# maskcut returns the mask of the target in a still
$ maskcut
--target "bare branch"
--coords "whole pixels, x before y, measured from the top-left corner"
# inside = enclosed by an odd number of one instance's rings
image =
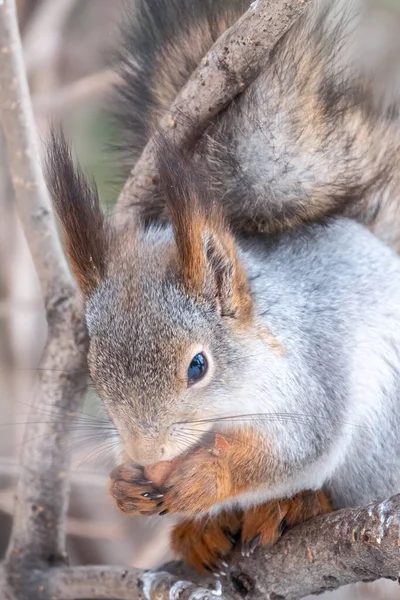
[[[391,499],[362,508],[346,509],[317,518],[290,531],[272,548],[259,551],[251,559],[245,558],[237,551],[232,559],[222,590],[224,598],[235,598],[239,600],[245,596],[247,600],[264,599],[297,600],[309,594],[316,594],[348,584],[367,580],[372,581],[383,577],[396,580],[399,575],[399,554],[400,494]],[[107,596],[91,596],[95,598],[114,597],[128,599],[133,580],[138,579],[138,585],[148,600],[169,600],[171,587],[177,581],[194,582],[203,589],[197,589],[199,595],[207,595],[207,581],[180,564],[166,565],[168,575],[155,571],[139,574],[136,570],[106,569],[104,575],[98,570],[90,571],[84,576],[82,570],[80,576],[90,578],[97,583],[100,594],[102,589],[100,582],[103,578],[111,594]],[[187,600],[194,589],[191,585],[179,598]],[[128,593],[122,581],[129,581]],[[209,599],[213,595],[208,591]]]
[[[74,567],[68,568],[62,567],[50,570],[39,575],[37,585],[44,587],[44,598],[62,598],[62,600],[75,600],[80,597],[99,599],[135,600],[141,596],[139,585],[139,578],[144,572],[140,570],[117,567],[86,566],[88,567]]]
[[[77,1],[78,0],[45,0],[39,6],[27,26],[24,36],[23,50],[25,63],[27,72],[29,73],[43,66],[43,63],[53,60],[55,54],[58,54],[62,36],[62,29],[65,23]]]
[[[34,392],[31,423],[26,427],[21,465],[22,469],[17,490],[17,501],[14,514],[14,526],[11,553],[16,552],[21,556],[31,554],[41,560],[50,555],[57,561],[65,552],[65,517],[69,486],[68,482],[69,458],[68,429],[71,420],[65,417],[68,410],[75,410],[79,405],[86,378],[85,352],[86,338],[81,316],[81,310],[72,294],[65,293],[56,299],[53,310],[48,311],[48,340]],[[52,423],[39,422],[35,416],[40,408],[51,407]]]
[[[240,600],[244,597],[248,600],[298,600],[309,594],[316,594],[348,584],[367,580],[371,581],[382,578],[397,579],[399,571],[399,554],[400,494],[391,499],[362,508],[346,509],[314,519],[286,533],[274,547],[256,552],[252,558],[243,558],[238,550],[234,555],[226,577],[222,581],[222,598]],[[79,597],[102,599],[134,600],[143,596],[148,600],[169,600],[172,596],[184,600],[195,597],[210,600],[221,592],[215,588],[215,581],[199,576],[180,563],[171,563],[159,571],[144,571],[119,567],[62,567],[33,572],[30,581],[31,586],[42,588],[42,598],[61,598],[65,600],[75,600]]]
[[[109,69],[106,69],[95,74],[84,77],[73,83],[51,94],[38,94],[33,96],[33,105],[35,113],[42,114],[50,112],[52,114],[73,109],[77,104],[81,105],[84,102],[90,101],[103,95],[109,91],[112,87],[120,82],[120,77],[116,72]]]
[[[115,522],[97,522],[81,518],[75,518],[69,516],[66,525],[66,534],[71,536],[101,540],[122,540],[122,530],[120,526],[116,526]],[[14,494],[13,489],[4,491],[0,489],[0,510],[5,513],[13,516],[14,501],[13,503]],[[102,490],[106,489],[108,480],[104,479],[103,483]]]
[[[65,287],[72,288],[73,282],[59,241],[39,160],[38,142],[23,60],[21,43],[19,35],[15,6],[13,0],[6,0],[0,7],[0,109],[1,121],[5,136],[11,175],[14,188],[17,206],[46,302],[51,301],[53,295]]]
[[[46,304],[48,325],[48,339],[33,398],[31,414],[35,415],[38,407],[51,408],[54,424],[32,422],[26,429],[14,517],[14,527],[6,564],[7,577],[17,598],[34,598],[21,573],[23,566],[47,565],[61,563],[65,554],[65,518],[68,495],[68,472],[69,468],[68,431],[70,420],[65,418],[67,411],[76,409],[82,396],[86,379],[86,336],[83,324],[81,307],[75,296],[76,292],[60,244],[50,206],[46,187],[40,167],[38,146],[23,61],[14,0],[6,0],[0,7],[0,113],[6,139],[9,162],[18,210],[41,284]]]
[[[183,146],[195,141],[201,134],[211,119],[220,111],[258,75],[265,58],[282,35],[305,10],[306,5],[311,4],[313,0],[256,0],[243,17],[222,35],[203,59],[201,63],[177,96],[168,113],[160,122],[160,130]],[[119,197],[117,217],[120,223],[130,220],[137,210],[138,204],[148,201],[154,189],[157,172],[155,164],[155,144],[150,140],[132,171]]]

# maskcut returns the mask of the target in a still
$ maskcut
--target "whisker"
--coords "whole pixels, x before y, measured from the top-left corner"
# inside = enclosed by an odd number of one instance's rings
[[[77,470],[81,465],[90,460],[99,460],[100,457],[104,456],[105,453],[109,451],[111,455],[111,450],[119,445],[119,441],[115,439],[111,440],[108,440],[94,449],[85,457],[77,464]]]
[[[36,367],[34,368],[18,368],[14,369],[17,371],[30,372],[57,372],[69,374],[74,375],[88,375],[88,371],[87,370],[77,371],[71,371],[64,369],[48,368]]]
[[[176,443],[181,454],[184,454],[186,450],[190,448],[192,444],[191,443],[190,441],[182,439],[178,439],[180,440],[175,440],[175,444]]]
[[[77,418],[77,416],[88,419],[95,420],[99,422],[110,423],[109,419],[105,417],[101,417],[76,409],[76,410],[65,413],[64,418]],[[49,415],[58,414],[55,408],[51,407],[48,408],[44,407],[36,407],[33,405],[19,401],[17,402],[27,407],[32,410],[34,409],[38,411],[38,412],[42,412]]]
[[[187,444],[188,444],[187,448],[188,447],[192,446],[194,442],[199,442],[199,438],[193,434],[186,432],[187,431],[183,432],[180,431],[179,435],[175,436],[177,437]]]
[[[329,416],[311,415],[299,413],[250,413],[241,415],[240,414],[202,419],[181,421],[175,424],[178,425],[204,423],[213,423],[229,421],[247,422],[262,421],[271,421],[280,419],[283,420],[317,420],[333,422],[338,424],[351,426],[367,430],[371,430],[371,427],[366,425],[353,423],[330,417]]]
[[[261,447],[257,447],[251,444],[246,441],[239,438],[237,438],[231,434],[224,432],[220,434],[229,439],[233,441],[234,442],[240,443],[247,446],[252,449],[259,451],[263,451]],[[204,429],[204,433],[208,433],[212,435],[213,434],[219,432],[212,432],[205,430]],[[200,430],[189,430],[192,431],[202,431]]]

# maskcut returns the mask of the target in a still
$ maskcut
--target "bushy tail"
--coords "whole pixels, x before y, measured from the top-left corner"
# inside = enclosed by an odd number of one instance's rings
[[[238,232],[258,232],[273,234],[338,215],[355,218],[372,228],[383,239],[400,251],[400,208],[398,158],[400,154],[400,87],[391,83],[400,81],[398,61],[386,59],[386,52],[376,53],[375,48],[381,45],[381,32],[375,19],[387,19],[386,11],[364,0],[317,0],[279,41],[265,62],[259,76],[223,111],[212,122],[194,149],[196,160],[204,163],[210,186],[220,202],[229,224]],[[130,167],[145,145],[158,119],[169,107],[173,99],[214,42],[249,7],[249,0],[136,0],[134,12],[126,19],[123,50],[120,57],[124,84],[118,89],[119,101],[116,111],[122,126],[122,148],[128,153]],[[149,202],[142,203],[141,218],[146,222],[168,218],[165,200],[156,190]]]
[[[160,116],[167,110],[178,92],[183,86],[202,58],[221,34],[235,22],[249,8],[250,0],[136,0],[131,9],[127,10],[122,27],[122,43],[118,61],[123,82],[117,89],[117,96],[113,112],[121,127],[119,146],[127,156],[132,167],[132,160],[139,156]]]

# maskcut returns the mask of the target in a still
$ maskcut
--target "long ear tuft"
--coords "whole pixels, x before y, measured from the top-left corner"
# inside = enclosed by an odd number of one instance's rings
[[[235,240],[225,221],[221,210],[213,199],[207,176],[188,154],[178,149],[164,139],[159,139],[158,144],[158,165],[160,176],[160,188],[167,202],[175,235],[178,255],[179,268],[185,287],[191,294],[216,300],[223,316],[236,317],[247,322],[252,314],[252,304],[247,277],[237,255]]]
[[[189,157],[180,153],[172,144],[159,137],[158,141],[158,165],[160,177],[160,188],[167,203],[175,235],[180,271],[186,286],[193,293],[199,292],[204,286],[206,271],[206,259],[202,237],[206,224],[206,209],[199,196],[199,184]]]
[[[75,166],[72,157],[71,152],[62,130],[58,131],[52,130],[47,154],[46,177],[48,186],[56,212],[61,223],[64,235],[66,249],[74,275],[83,293],[87,296],[96,288],[105,274],[109,234],[100,205],[96,186],[89,183],[79,166]]]

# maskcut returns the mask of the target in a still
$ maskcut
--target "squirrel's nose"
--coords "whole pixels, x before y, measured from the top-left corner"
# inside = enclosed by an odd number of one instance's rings
[[[144,466],[154,464],[165,459],[167,452],[165,444],[159,445],[153,441],[140,440],[136,437],[133,439],[127,440],[124,445],[126,452],[132,461]]]

